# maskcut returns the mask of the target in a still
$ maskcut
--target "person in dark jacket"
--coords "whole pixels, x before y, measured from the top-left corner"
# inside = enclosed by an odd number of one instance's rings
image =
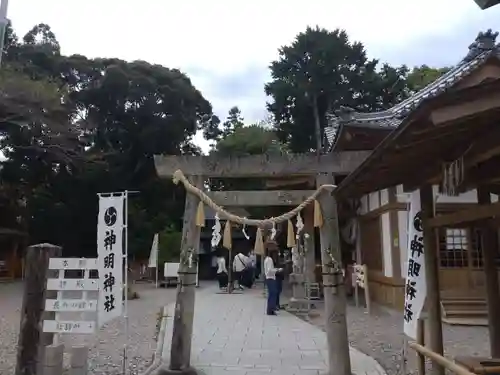
[[[281,293],[282,293],[284,277],[284,268],[283,270],[282,265],[280,262],[279,255],[279,251],[275,251],[274,253],[273,251],[273,261],[275,262],[276,266],[279,270],[276,274],[276,309],[279,310],[281,309],[280,300]]]
[[[276,278],[276,274],[283,270],[276,268],[273,258],[276,259],[275,255],[272,255],[277,253],[276,248],[276,244],[271,242],[266,245],[264,264],[264,272],[267,291],[267,315],[276,315],[277,306],[276,305],[277,297]]]

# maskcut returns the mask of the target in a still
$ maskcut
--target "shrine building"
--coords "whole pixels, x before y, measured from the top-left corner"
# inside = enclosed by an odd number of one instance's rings
[[[361,113],[345,108],[332,115],[326,133],[330,146],[330,152],[373,150],[370,156],[353,172],[341,182],[338,188],[341,226],[353,240],[355,249],[354,262],[367,265],[371,297],[373,301],[398,309],[403,309],[407,250],[407,238],[409,193],[428,181],[432,181],[435,199],[435,216],[478,206],[478,192],[468,178],[477,174],[478,165],[469,160],[469,155],[489,150],[489,158],[499,153],[500,133],[492,126],[489,140],[474,139],[484,130],[479,127],[480,121],[492,122],[500,109],[500,91],[496,91],[500,77],[500,46],[496,45],[497,34],[490,30],[478,34],[462,60],[439,78],[397,105],[387,110],[373,113]],[[437,247],[439,271],[439,283],[443,321],[454,323],[487,324],[484,263],[480,227],[478,221],[468,221],[466,225],[459,223],[440,226],[437,230]],[[405,144],[394,146],[398,150],[391,153],[383,151],[392,138],[396,137],[409,122],[419,122],[420,130],[415,130]],[[498,201],[498,192],[489,181],[488,188],[493,203]],[[479,93],[487,89],[490,85],[491,94],[488,99],[476,100]],[[500,267],[500,255],[496,245],[496,268]],[[488,145],[480,143],[489,141],[497,145],[490,151]],[[438,129],[441,123],[448,125],[448,130]],[[433,169],[438,163],[444,172]],[[423,176],[430,179],[426,181],[415,180]],[[424,116],[424,108],[432,108]],[[476,131],[472,122],[476,122]],[[435,178],[440,173],[442,178]]]

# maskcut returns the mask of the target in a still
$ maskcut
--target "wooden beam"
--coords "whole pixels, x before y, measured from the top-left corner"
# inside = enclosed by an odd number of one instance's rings
[[[207,192],[207,195],[219,205],[232,207],[237,206],[297,206],[307,199],[307,198],[315,192],[311,190],[294,190],[290,191],[221,191]]]
[[[477,221],[494,217],[500,214],[500,202],[495,203],[483,205],[477,205],[473,207],[461,210],[451,213],[437,216],[429,220],[429,226],[436,228],[441,227],[451,227],[465,223]]]
[[[442,126],[450,122],[467,118],[468,117],[477,115],[497,109],[500,107],[500,92],[493,92],[485,98],[485,96],[459,103],[445,106],[438,108],[432,111],[430,117],[435,126]]]
[[[493,184],[499,180],[500,180],[500,175],[498,166],[500,165],[500,158],[499,156],[493,157],[488,160],[481,163],[474,165],[471,169],[467,168],[464,173],[465,177],[463,184],[464,188],[473,189],[479,185],[484,186],[489,184]]]
[[[265,155],[256,155],[240,157],[196,156],[192,155],[174,156],[155,155],[154,159],[157,172],[160,177],[165,178],[171,177],[178,168],[183,171],[185,175],[202,175],[208,177],[251,177],[309,175],[314,175],[318,173],[331,173],[339,175],[349,174],[363,162],[370,153],[369,151],[346,151],[318,156],[314,154]]]
[[[409,138],[405,143],[396,145],[395,149],[399,151],[404,151],[409,148],[413,148],[421,146],[425,144],[428,146],[429,142],[438,141],[452,137],[457,138],[461,133],[470,132],[470,128],[463,124],[462,124],[455,127],[451,126],[449,130],[445,131],[442,128],[436,127],[422,131],[418,131],[413,132]]]

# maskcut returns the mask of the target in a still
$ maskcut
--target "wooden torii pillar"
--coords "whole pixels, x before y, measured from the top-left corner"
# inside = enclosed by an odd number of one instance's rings
[[[370,152],[342,152],[328,154],[319,156],[315,154],[259,155],[241,157],[193,156],[155,156],[155,164],[158,175],[163,178],[171,178],[176,170],[180,170],[187,176],[200,176],[220,178],[281,177],[318,175],[318,183],[331,183],[333,175],[346,175],[357,168]],[[326,315],[326,324],[329,352],[329,374],[351,375],[350,368],[349,343],[347,335],[345,309],[345,289],[337,286],[328,266],[328,259],[322,255],[324,267],[324,280],[328,290],[325,294]],[[167,369],[162,369],[161,374],[176,373],[190,374],[194,373],[190,363],[191,341],[194,314],[195,296],[195,287],[187,286],[178,288],[173,331],[170,362]],[[226,206],[261,205],[277,202],[288,205],[308,196],[308,191],[290,192],[260,191],[250,192],[215,192],[211,194],[216,203]],[[322,250],[332,250],[336,258],[339,253],[336,205],[333,197],[323,194],[320,200],[326,224],[322,235]],[[197,244],[199,240],[199,233],[196,229],[195,222],[197,199],[188,194],[186,198],[186,207],[181,248],[183,252],[194,247],[194,233],[198,233]],[[202,179],[190,183],[201,186]],[[186,272],[181,266],[180,272]]]

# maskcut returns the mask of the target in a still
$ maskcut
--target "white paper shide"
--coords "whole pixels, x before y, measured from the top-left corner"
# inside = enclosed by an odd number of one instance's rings
[[[99,275],[98,323],[100,327],[107,322],[122,315],[123,309],[123,256],[124,206],[125,198],[125,194],[116,196],[99,196],[99,207],[97,237],[97,245],[98,259],[97,263]]]
[[[407,264],[405,294],[404,319],[404,333],[412,339],[417,339],[417,323],[422,311],[425,302],[427,289],[426,286],[425,264],[424,260],[425,252],[424,250],[420,195],[419,190],[411,192],[410,201],[410,208],[408,224],[408,231]]]

